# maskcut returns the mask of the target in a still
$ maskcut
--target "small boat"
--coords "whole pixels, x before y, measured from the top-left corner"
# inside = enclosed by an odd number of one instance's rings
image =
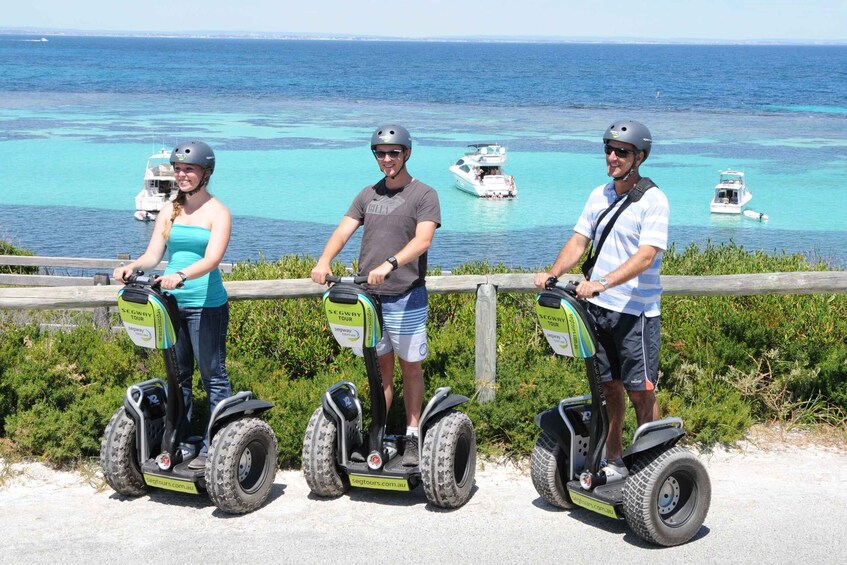
[[[741,214],[743,209],[749,202],[752,198],[752,194],[746,189],[745,181],[743,172],[734,170],[724,170],[720,172],[719,181],[715,187],[713,199],[710,204],[710,209],[711,213],[727,214]]]
[[[162,148],[158,153],[152,155],[148,158],[144,176],[143,188],[135,197],[135,203],[136,211],[133,216],[138,220],[143,221],[153,221],[165,203],[173,199],[178,194],[178,186],[175,179],[173,168],[170,162],[171,151]]]
[[[766,221],[770,218],[766,214],[751,210],[748,209],[743,211],[744,216],[748,217],[755,220]]]
[[[477,143],[467,145],[471,149],[453,165],[449,167],[450,172],[455,176],[457,188],[478,197],[495,199],[508,198],[515,198],[517,194],[514,178],[503,171],[503,166],[507,160],[506,148],[497,143]]]

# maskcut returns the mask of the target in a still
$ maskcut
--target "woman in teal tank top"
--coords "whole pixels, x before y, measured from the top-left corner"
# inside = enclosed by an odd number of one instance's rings
[[[125,266],[116,268],[112,277],[122,280],[137,269],[148,271],[156,267],[168,251],[168,264],[164,274],[157,279],[161,287],[174,295],[180,308],[181,323],[175,348],[178,364],[179,381],[185,396],[186,426],[190,425],[192,406],[192,379],[196,360],[208,398],[210,415],[218,403],[232,394],[225,363],[229,310],[228,299],[219,268],[230,239],[231,217],[229,210],[217,199],[208,192],[208,184],[215,168],[215,156],[211,148],[203,142],[193,141],[175,147],[170,159],[179,189],[177,197],[163,207],[157,218],[154,230],[147,248],[142,256]],[[189,463],[189,468],[196,469],[204,468],[208,449],[208,437],[204,437],[204,445],[199,456]]]

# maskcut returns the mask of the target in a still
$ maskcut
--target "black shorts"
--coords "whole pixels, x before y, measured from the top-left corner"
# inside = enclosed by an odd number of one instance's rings
[[[660,342],[660,317],[647,317],[615,312],[589,303],[588,308],[589,313],[594,320],[598,339],[598,350],[596,355],[600,371],[601,381],[605,383],[620,379],[627,390],[636,391],[655,390],[658,384],[658,373]]]

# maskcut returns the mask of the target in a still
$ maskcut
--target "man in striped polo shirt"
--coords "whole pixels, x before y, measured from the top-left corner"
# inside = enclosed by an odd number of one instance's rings
[[[549,271],[535,274],[535,285],[542,290],[548,278],[569,272],[578,262],[592,241],[596,250],[601,236],[620,208],[627,205],[614,223],[600,249],[588,278],[577,286],[577,297],[588,300],[588,312],[594,318],[599,344],[597,355],[609,417],[609,433],[606,445],[606,462],[603,468],[609,482],[623,479],[629,474],[622,458],[622,434],[627,394],[634,405],[639,425],[659,418],[654,389],[657,385],[660,342],[661,259],[668,240],[669,206],[666,196],[654,184],[638,198],[632,198],[639,189],[629,193],[641,179],[639,168],[650,154],[652,139],[647,127],[636,121],[619,121],[609,126],[603,136],[607,173],[613,181],[595,188],[591,193],[570,239],[563,247]]]

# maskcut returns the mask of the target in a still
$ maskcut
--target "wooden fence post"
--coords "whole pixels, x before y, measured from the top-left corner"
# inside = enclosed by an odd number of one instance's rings
[[[497,290],[495,285],[488,283],[477,286],[477,294],[475,320],[475,379],[479,403],[486,403],[494,400],[496,383],[497,323]]]
[[[111,326],[108,307],[99,307],[94,309],[93,316],[93,321],[95,328],[102,329],[109,329]],[[96,273],[94,276],[94,286],[100,286],[109,285],[111,279],[109,273]]]

